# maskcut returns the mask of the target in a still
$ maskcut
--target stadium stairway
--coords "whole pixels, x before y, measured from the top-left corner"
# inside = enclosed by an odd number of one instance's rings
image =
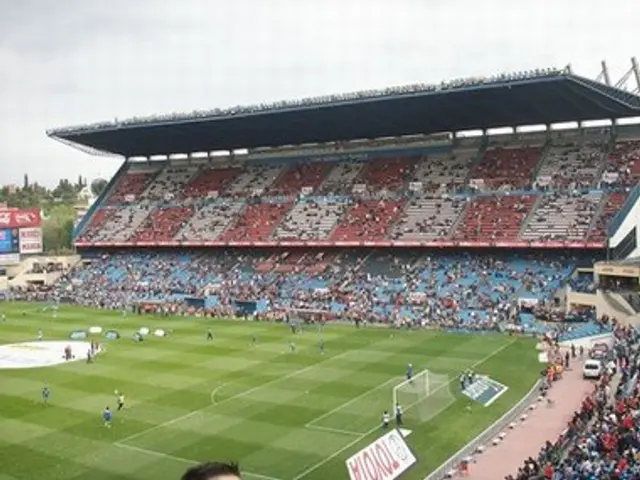
[[[588,239],[592,234],[597,227],[599,223],[601,216],[603,215],[609,199],[609,195],[603,194],[597,207],[597,208],[592,217],[585,237]]]
[[[520,229],[516,238],[520,239],[526,230],[530,222],[541,203],[544,195],[538,195],[535,201],[529,210],[526,216],[522,222]]]
[[[551,144],[548,140],[542,148],[539,160],[532,172],[532,182],[538,178],[540,171],[546,160],[551,148]]]

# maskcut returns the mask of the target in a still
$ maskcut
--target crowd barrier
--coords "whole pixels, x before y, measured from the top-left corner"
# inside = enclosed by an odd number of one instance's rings
[[[520,416],[538,397],[542,380],[539,380],[523,398],[500,418],[447,460],[439,467],[423,480],[441,480],[449,477],[449,473],[457,470],[462,461],[471,457],[475,454],[480,446],[490,445],[493,439],[500,433],[505,430],[511,422],[518,421]]]

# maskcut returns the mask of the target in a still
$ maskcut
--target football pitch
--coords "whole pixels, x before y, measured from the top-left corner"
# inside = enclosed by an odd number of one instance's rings
[[[406,439],[419,461],[401,478],[420,480],[500,416],[529,391],[540,373],[534,340],[494,335],[465,335],[423,331],[399,331],[328,324],[321,333],[314,325],[295,335],[283,324],[189,318],[139,316],[71,307],[60,307],[57,318],[37,304],[0,304],[7,321],[0,323],[0,345],[37,341],[38,328],[44,333],[44,341],[69,341],[70,332],[95,326],[119,331],[121,338],[115,341],[92,335],[106,348],[91,365],[82,360],[40,368],[4,369],[0,366],[0,480],[62,479],[123,480],[178,479],[188,466],[206,460],[239,460],[246,480],[336,480],[348,478],[344,460],[381,435],[380,415],[392,405],[392,388],[402,381],[409,362],[416,372],[427,370],[451,378],[447,388],[455,400],[426,412],[428,416],[412,415],[412,410],[429,408],[428,397],[423,405],[407,406],[405,427],[412,432]],[[459,393],[458,374],[469,367],[508,386],[508,390],[487,408],[475,403],[469,412],[470,400]],[[115,390],[125,394],[126,409],[115,413],[112,428],[105,428],[100,417],[105,406],[116,407]],[[142,327],[172,331],[168,337],[149,336],[138,344],[131,336]],[[51,389],[49,405],[43,403],[40,392],[45,385]],[[324,355],[318,347],[321,337],[325,343]],[[205,339],[209,327],[215,339]],[[290,352],[290,341],[295,342],[296,352]]]

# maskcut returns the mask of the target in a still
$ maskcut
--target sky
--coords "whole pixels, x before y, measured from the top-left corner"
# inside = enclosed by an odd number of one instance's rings
[[[44,185],[54,186],[60,178],[107,178],[116,172],[123,159],[90,156],[47,138],[46,129],[135,116],[215,108],[416,83],[435,83],[443,80],[572,65],[574,72],[594,79],[599,73],[601,60],[607,60],[614,80],[630,68],[630,57],[640,54],[640,28],[636,25],[640,7],[635,0],[289,0],[0,0],[0,184],[21,183],[24,174]]]

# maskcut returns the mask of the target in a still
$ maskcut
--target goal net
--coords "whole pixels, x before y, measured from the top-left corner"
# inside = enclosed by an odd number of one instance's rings
[[[446,375],[433,373],[427,370],[423,370],[415,375],[411,380],[406,380],[397,385],[393,389],[393,400],[391,412],[395,412],[396,405],[400,405],[403,409],[404,417],[411,420],[424,422],[436,416],[456,400],[450,389],[450,378]]]

